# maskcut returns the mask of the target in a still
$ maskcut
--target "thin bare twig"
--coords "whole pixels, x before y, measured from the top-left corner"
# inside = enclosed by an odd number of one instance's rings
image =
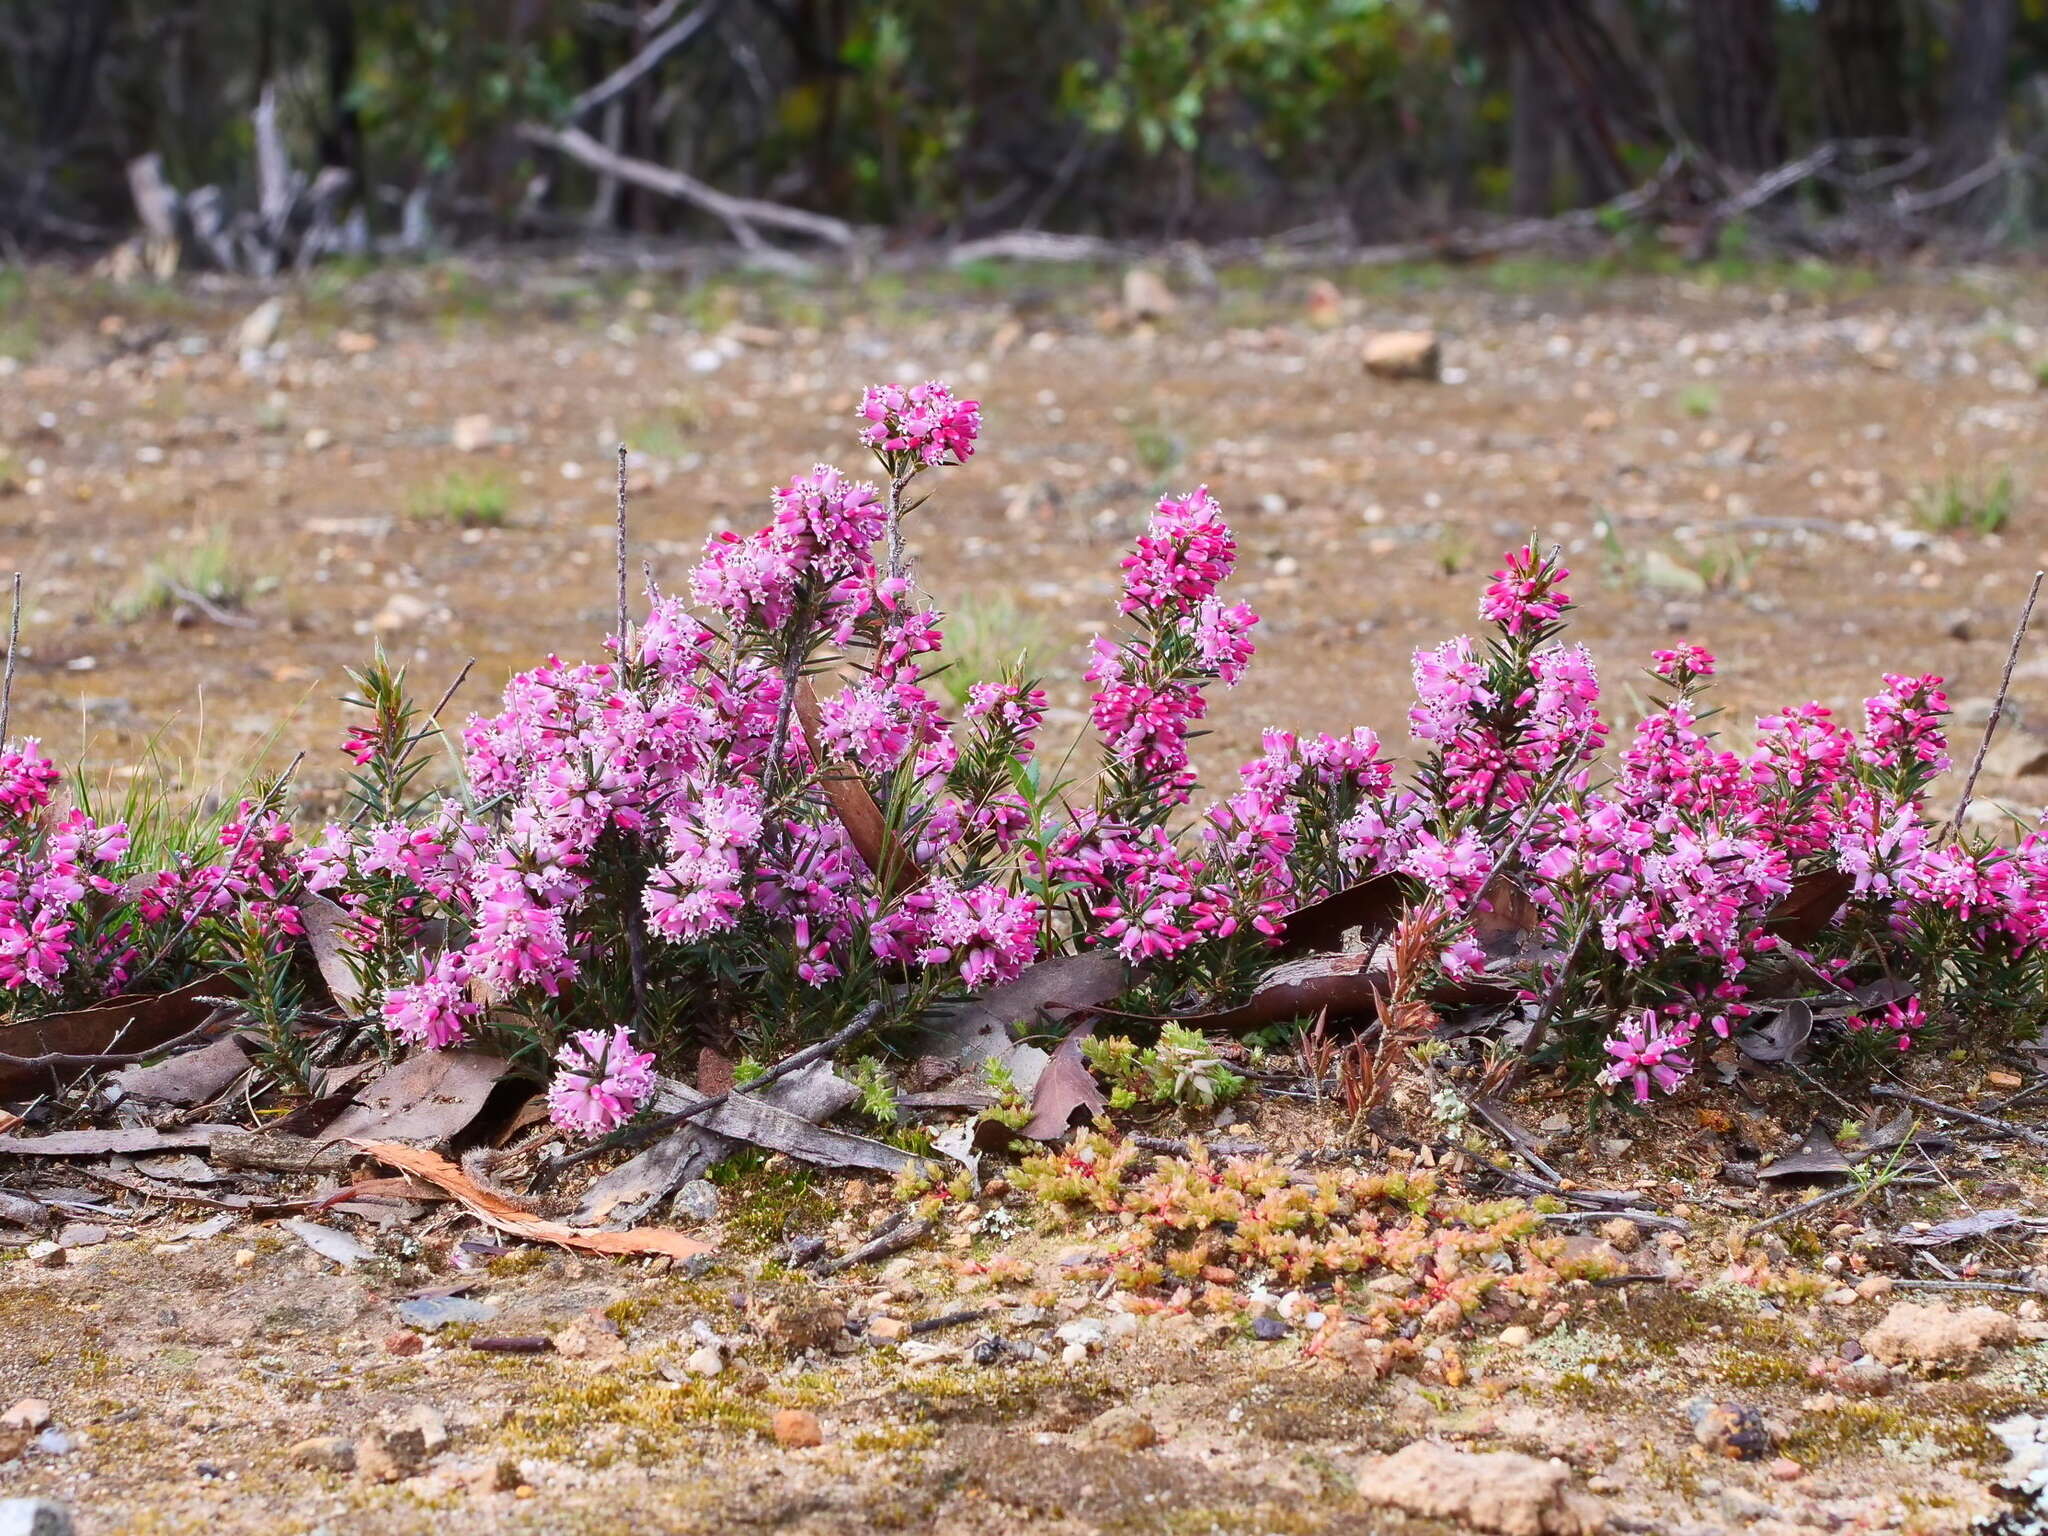
[[[616,620],[621,662],[625,659],[628,621],[627,569],[628,521],[628,448],[622,441],[617,448],[617,488],[615,534],[616,599]]]
[[[6,742],[11,714],[11,696],[16,671],[21,608],[22,574],[17,570],[12,577],[12,598],[10,611],[9,634],[5,659],[4,679],[0,679],[0,747]]]
[[[2048,1146],[2048,1134],[2025,1125],[1944,1103],[1892,1085],[1880,1084],[1868,1089],[1872,1096],[1900,1100],[1923,1108],[1940,1115],[1975,1125],[2011,1138],[2022,1139],[2039,1146]]]
[[[466,680],[475,664],[475,657],[466,660],[460,671],[428,714],[428,718],[438,723],[439,714],[449,703]]]
[[[1752,1236],[1797,1217],[1850,1196],[1869,1193],[1862,1183],[1851,1182],[1800,1203],[1752,1224],[1744,1230],[1744,1237]]]
[[[0,1063],[21,1068],[116,1066],[137,1064],[173,1052],[216,1035],[227,1019],[222,1012],[216,1011],[200,1024],[178,1036],[141,1051],[84,1053],[53,1052],[31,1057],[0,1052]]]
[[[1996,729],[2000,721],[2019,654],[2046,572],[2036,571],[2013,635],[2001,682],[1970,770],[1950,830],[1950,837],[1959,837],[1974,789]]]
[[[180,583],[170,582],[169,588],[173,595],[211,621],[226,627],[249,629],[258,627],[258,622],[253,616],[234,612],[194,589]]]

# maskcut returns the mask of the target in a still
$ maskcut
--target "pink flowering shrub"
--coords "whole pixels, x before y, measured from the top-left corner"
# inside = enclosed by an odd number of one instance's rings
[[[264,797],[238,802],[202,842],[197,826],[156,827],[139,847],[127,819],[109,820],[95,814],[83,784],[66,791],[61,771],[30,738],[0,750],[0,1012],[27,1017],[101,1000],[129,989],[162,990],[191,979],[196,969],[223,961],[221,920],[240,922],[245,912],[283,946],[299,934],[296,912],[282,899],[293,884],[289,824]],[[163,805],[138,795],[132,803],[155,824],[169,820]],[[157,847],[167,829],[194,843],[193,847]]]
[[[1042,757],[1046,693],[1018,670],[936,694],[946,621],[913,584],[905,528],[938,475],[972,459],[980,408],[934,383],[868,389],[856,413],[878,483],[821,464],[774,489],[761,527],[713,536],[681,592],[649,591],[643,614],[594,661],[544,660],[460,732],[464,783],[442,796],[421,789],[437,735],[381,660],[356,678],[364,721],[348,733],[352,811],[302,848],[270,796],[241,805],[211,847],[127,870],[125,829],[55,805],[56,772],[31,741],[0,756],[0,985],[37,1004],[115,991],[156,960],[150,934],[186,936],[177,964],[211,956],[264,996],[250,1007],[288,1036],[293,981],[276,963],[321,901],[337,905],[346,956],[371,1017],[400,1044],[432,1051],[485,1040],[544,1077],[559,1126],[592,1137],[626,1124],[699,1044],[766,1056],[840,1028],[877,1000],[898,1027],[948,995],[988,990],[1044,958],[1104,947],[1131,962],[1134,1011],[1190,1016],[1251,996],[1299,908],[1363,886],[1427,913],[1434,951],[1416,994],[1641,1102],[1677,1091],[1723,1041],[1741,1044],[1795,997],[1815,1007],[1818,1047],[1869,1063],[1930,1038],[2001,1039],[2039,1025],[2048,991],[2048,837],[2035,828],[2010,845],[1949,835],[1926,812],[1931,785],[1949,766],[1940,678],[1888,674],[1856,730],[1809,703],[1760,719],[1747,747],[1721,738],[1706,700],[1715,658],[1690,643],[1651,657],[1649,711],[1617,740],[1589,652],[1566,640],[1569,571],[1531,545],[1511,553],[1480,596],[1483,631],[1416,652],[1405,766],[1370,728],[1309,735],[1270,729],[1233,788],[1203,799],[1188,751],[1216,686],[1233,687],[1252,661],[1257,614],[1228,594],[1238,546],[1207,489],[1163,498],[1123,564],[1117,627],[1091,644],[1085,778],[1058,779],[1067,744]]]

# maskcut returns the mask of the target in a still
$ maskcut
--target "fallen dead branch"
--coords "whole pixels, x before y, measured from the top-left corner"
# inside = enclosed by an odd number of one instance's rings
[[[930,1234],[933,1229],[932,1223],[922,1219],[901,1222],[883,1233],[842,1256],[815,1266],[814,1273],[821,1277],[830,1277],[850,1268],[894,1255],[912,1246]]]
[[[1946,1104],[1894,1085],[1878,1084],[1869,1090],[1872,1096],[1902,1101],[1952,1119],[1959,1120],[2008,1138],[2025,1140],[2034,1145],[2048,1147],[2048,1133],[2011,1121]]]
[[[724,0],[704,0],[689,14],[651,36],[629,60],[602,80],[581,93],[570,102],[566,115],[570,121],[578,120],[628,93],[673,54],[688,46],[717,19]]]
[[[595,171],[702,209],[722,221],[743,249],[757,253],[767,248],[755,225],[806,235],[843,250],[854,245],[858,236],[852,226],[839,219],[761,200],[726,194],[684,172],[619,154],[574,126],[555,128],[528,122],[515,129],[518,137],[530,144],[555,151]]]

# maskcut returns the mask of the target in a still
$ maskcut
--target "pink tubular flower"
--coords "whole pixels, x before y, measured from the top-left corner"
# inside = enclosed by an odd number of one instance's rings
[[[32,738],[23,741],[19,747],[0,754],[0,813],[19,818],[50,803],[52,788],[62,775],[54,762],[40,753],[38,741]]]
[[[1120,609],[1129,616],[1165,605],[1190,608],[1212,595],[1234,566],[1236,544],[1216,502],[1205,485],[1182,497],[1162,497],[1146,532],[1137,539],[1135,551],[1121,562],[1126,573]]]
[[[635,1051],[629,1030],[619,1025],[608,1036],[601,1030],[576,1031],[555,1057],[559,1069],[547,1092],[550,1118],[557,1127],[571,1134],[593,1137],[608,1133],[628,1121],[653,1092],[655,1053]]]
[[[1652,1008],[1624,1021],[1604,1047],[1615,1059],[1602,1076],[1612,1085],[1632,1084],[1637,1103],[1648,1103],[1653,1085],[1668,1095],[1675,1092],[1693,1068],[1684,1053],[1690,1039],[1683,1031],[1667,1028]]]
[[[1226,606],[1213,596],[1203,600],[1195,614],[1194,640],[1202,665],[1227,686],[1236,686],[1256,650],[1249,631],[1260,622],[1258,614],[1243,602]]]
[[[1514,638],[1554,623],[1572,603],[1559,584],[1571,574],[1551,555],[1540,556],[1527,544],[1507,557],[1504,568],[1495,572],[1480,602],[1480,616]]]
[[[961,464],[971,457],[980,428],[979,402],[956,399],[948,385],[935,380],[907,387],[888,384],[867,387],[856,413],[865,423],[860,432],[860,441],[884,455],[910,455],[919,465]]]
[[[1911,767],[1928,776],[1944,772],[1951,765],[1942,723],[1948,712],[1948,700],[1943,688],[1944,679],[1932,674],[1916,677],[1887,672],[1883,691],[1865,700],[1866,728],[1860,750],[1863,761],[1879,768]]]
[[[1654,651],[1651,671],[1685,688],[1693,681],[1715,675],[1716,660],[1712,653],[1697,644],[1686,644],[1674,648]]]
[[[386,994],[382,1011],[386,1027],[400,1039],[439,1051],[464,1040],[469,1024],[483,1011],[467,991],[465,966],[459,954],[443,953],[420,982],[391,988]]]
[[[1927,1026],[1920,998],[1916,995],[1906,999],[1903,1004],[1896,1002],[1888,1003],[1882,1014],[1874,1018],[1853,1015],[1845,1022],[1852,1032],[1890,1029],[1897,1050],[1904,1052],[1911,1049],[1914,1036]]]

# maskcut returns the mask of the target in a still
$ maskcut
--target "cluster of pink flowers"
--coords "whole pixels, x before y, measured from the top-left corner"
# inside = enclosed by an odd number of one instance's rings
[[[602,1136],[637,1114],[656,1089],[653,1050],[717,1009],[739,1029],[782,1041],[885,995],[913,1011],[948,991],[998,986],[1044,955],[1104,945],[1139,965],[1158,1007],[1206,1006],[1252,984],[1295,908],[1382,876],[1431,917],[1440,973],[1462,992],[1542,1007],[1565,1051],[1640,1102],[1681,1087],[1701,1046],[1749,1030],[1795,979],[1851,995],[1881,977],[1915,976],[1917,996],[1835,1011],[1826,1033],[1908,1046],[1991,997],[2039,1011],[2048,988],[2048,833],[2007,846],[1945,837],[1924,812],[1930,782],[1948,766],[1941,678],[1888,674],[1857,732],[1814,703],[1762,718],[1746,750],[1716,739],[1700,697],[1717,664],[1694,643],[1654,653],[1655,703],[1596,778],[1609,735],[1590,653],[1559,638],[1572,604],[1559,554],[1524,545],[1492,575],[1479,604],[1489,631],[1416,652],[1409,726],[1421,759],[1404,779],[1376,735],[1267,733],[1236,788],[1200,806],[1188,747],[1214,685],[1234,686],[1251,662],[1257,614],[1225,596],[1238,546],[1207,489],[1163,497],[1122,568],[1121,633],[1096,639],[1086,673],[1102,768],[1086,804],[1039,776],[1047,696],[1022,673],[971,682],[956,718],[930,686],[943,654],[944,618],[914,594],[898,542],[908,481],[973,455],[980,409],[938,382],[867,390],[860,434],[889,472],[886,491],[822,464],[774,489],[762,527],[712,537],[682,596],[652,591],[644,615],[594,663],[545,662],[511,679],[495,712],[465,725],[466,796],[414,800],[410,717],[387,670],[367,679],[376,725],[353,728],[343,749],[376,795],[302,849],[277,808],[244,801],[211,848],[128,872],[126,829],[55,809],[58,772],[32,741],[0,753],[0,987],[55,994],[82,968],[109,989],[132,973],[148,930],[243,914],[280,946],[299,933],[304,892],[331,897],[346,916],[351,959],[391,1036],[433,1050],[504,1032],[535,1066],[551,1061],[550,1112],[570,1135]],[[1820,877],[1842,882],[1845,909],[1794,938],[1777,915]],[[1510,910],[1533,931],[1490,942]]]
[[[577,1030],[556,1054],[557,1071],[547,1095],[552,1120],[560,1127],[591,1136],[606,1134],[629,1121],[654,1092],[654,1053],[635,1050],[629,1031],[618,1026],[608,1034],[600,1030]]]
[[[904,454],[920,466],[964,463],[972,454],[981,425],[978,402],[956,399],[948,385],[935,380],[906,387],[892,384],[871,386],[865,390],[857,414],[867,424],[860,430],[860,440],[886,458]]]

